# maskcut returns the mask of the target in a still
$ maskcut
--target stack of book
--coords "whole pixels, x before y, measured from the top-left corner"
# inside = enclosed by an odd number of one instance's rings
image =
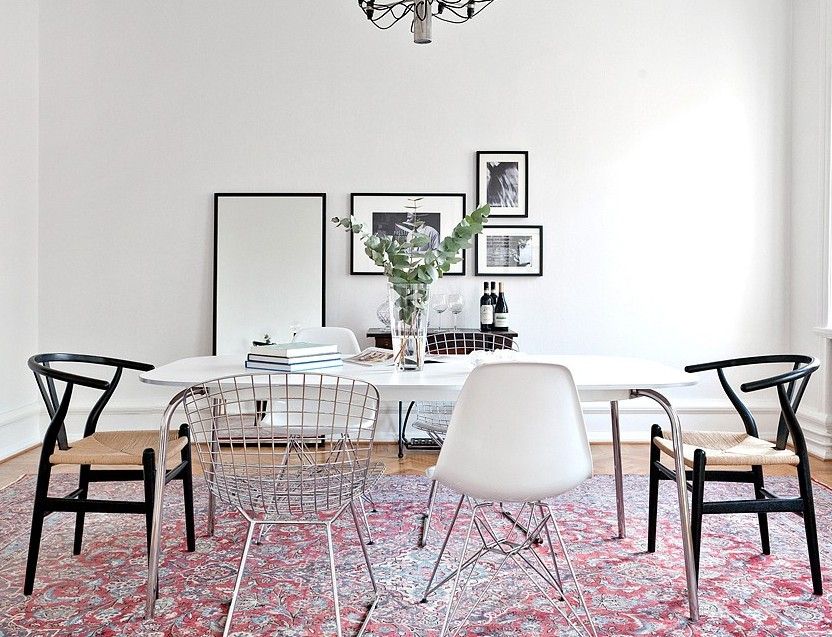
[[[246,362],[246,368],[260,370],[283,372],[299,372],[323,369],[342,365],[342,358],[336,345],[295,342],[281,344],[252,346]]]

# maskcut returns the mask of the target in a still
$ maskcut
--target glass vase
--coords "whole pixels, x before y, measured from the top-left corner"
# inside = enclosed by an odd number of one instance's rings
[[[422,370],[424,366],[428,323],[430,312],[430,300],[431,288],[430,284],[400,284],[388,283],[388,289],[390,312],[390,323],[395,365],[400,370]]]

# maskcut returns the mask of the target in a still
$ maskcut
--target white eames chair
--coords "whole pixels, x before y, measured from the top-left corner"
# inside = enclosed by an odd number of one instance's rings
[[[448,431],[432,477],[436,482],[461,495],[422,600],[448,581],[454,581],[440,636],[459,633],[498,575],[509,560],[524,574],[577,634],[598,637],[557,524],[549,500],[574,488],[592,476],[592,460],[577,392],[570,370],[560,365],[523,362],[488,363],[475,368],[466,381],[453,412]],[[433,584],[461,509],[466,500],[472,511],[459,561],[450,574]],[[497,555],[499,564],[483,585],[469,611],[459,613],[465,593],[482,556]],[[507,522],[496,507],[501,503],[520,503],[515,523]],[[566,587],[557,567],[554,534],[571,578]],[[450,630],[451,620],[459,614],[458,626]],[[477,538],[481,546],[468,552]],[[520,519],[529,532],[520,530]],[[471,569],[463,580],[462,572]]]
[[[300,329],[295,335],[294,340],[298,342],[316,343],[323,344],[334,344],[338,346],[340,354],[345,357],[357,354],[361,351],[358,341],[353,331],[347,328],[339,327],[311,327]]]
[[[431,355],[452,355],[463,356],[475,351],[490,352],[503,350],[519,352],[519,347],[516,339],[497,333],[443,332],[427,336],[427,353]],[[425,402],[421,401],[416,404],[416,419],[412,428],[425,432],[435,445],[441,449],[454,406],[454,402]],[[419,546],[425,547],[431,524],[434,501],[436,496],[437,484],[433,479],[434,465],[425,470],[425,475],[432,481],[426,511],[423,515]]]

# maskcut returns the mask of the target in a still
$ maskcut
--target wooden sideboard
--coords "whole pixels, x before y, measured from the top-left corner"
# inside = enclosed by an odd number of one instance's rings
[[[392,338],[389,328],[381,327],[369,328],[366,334],[368,338],[374,339],[374,345],[379,348],[392,349]],[[518,333],[512,330],[493,332],[482,332],[478,329],[466,328],[457,328],[456,333],[473,333],[489,335],[496,335],[508,338],[513,340],[519,337]],[[428,334],[432,334],[455,331],[447,328],[437,329],[439,328],[428,328]]]

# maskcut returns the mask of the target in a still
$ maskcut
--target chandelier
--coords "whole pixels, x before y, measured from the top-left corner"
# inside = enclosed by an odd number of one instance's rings
[[[426,44],[432,41],[431,31],[432,19],[453,23],[462,23],[474,17],[495,0],[358,0],[359,7],[376,27],[385,30],[392,27],[406,16],[412,13],[411,29],[413,33],[415,43]]]

